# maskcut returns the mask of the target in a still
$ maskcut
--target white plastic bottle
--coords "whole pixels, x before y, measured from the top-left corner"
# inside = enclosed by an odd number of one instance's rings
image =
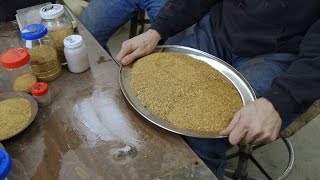
[[[83,41],[83,38],[79,35],[70,35],[64,39],[64,52],[68,66],[69,70],[74,73],[80,73],[85,71],[90,67],[88,55],[86,47]]]

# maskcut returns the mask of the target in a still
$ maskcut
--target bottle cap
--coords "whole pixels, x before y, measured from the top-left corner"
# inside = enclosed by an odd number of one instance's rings
[[[5,150],[1,149],[0,150],[0,179],[5,179],[8,175],[11,170],[12,166],[12,162],[11,158],[7,152]]]
[[[44,37],[47,33],[48,31],[46,27],[42,24],[30,24],[23,28],[20,34],[22,38],[22,39],[27,40],[35,40]]]
[[[33,96],[41,96],[47,93],[48,91],[48,84],[44,82],[38,82],[34,84],[31,88],[31,92]]]
[[[64,6],[59,4],[50,4],[45,6],[40,9],[40,15],[42,19],[44,19],[48,20],[57,18],[63,15],[65,12]]]
[[[64,46],[68,48],[75,48],[81,46],[83,43],[83,38],[79,35],[69,35],[71,36],[67,36],[64,40]]]
[[[22,66],[23,66],[29,62],[30,58],[30,56],[28,52],[25,48],[13,48],[8,50],[1,55],[0,60],[2,64],[3,67],[7,69],[13,69],[18,68]]]

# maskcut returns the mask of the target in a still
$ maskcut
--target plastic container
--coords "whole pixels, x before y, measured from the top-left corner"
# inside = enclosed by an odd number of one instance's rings
[[[29,52],[30,56],[30,62],[31,68],[33,73],[37,78],[40,81],[48,82],[57,79],[60,74],[61,70],[61,66],[55,45],[52,39],[48,34],[47,28],[42,24],[30,24],[22,29],[21,34],[23,46],[27,48]]]
[[[49,33],[52,37],[56,45],[58,53],[58,56],[62,64],[66,62],[64,56],[64,49],[63,42],[64,38],[74,33],[73,28],[72,22],[71,21],[68,17],[65,12],[64,6],[59,4],[52,4],[44,6],[40,10],[40,15],[42,19],[41,23],[45,25],[48,29]]]
[[[69,70],[74,73],[80,73],[85,71],[90,67],[89,60],[88,56],[87,49],[83,41],[83,38],[79,35],[73,35],[66,37],[64,40],[64,52],[67,62]]]
[[[33,96],[37,101],[40,107],[45,107],[51,104],[52,101],[50,92],[48,86],[48,84],[43,82],[39,82],[35,84],[34,84],[31,89],[31,92]]]
[[[23,48],[12,48],[3,53],[0,58],[3,68],[6,69],[5,74],[6,72],[5,76],[8,77],[9,89],[11,91],[17,91],[30,92],[31,87],[37,80],[35,76],[33,76],[29,65],[30,57],[28,52],[27,49]]]
[[[10,172],[12,168],[12,162],[11,158],[7,152],[3,149],[0,149],[0,180],[6,179]]]

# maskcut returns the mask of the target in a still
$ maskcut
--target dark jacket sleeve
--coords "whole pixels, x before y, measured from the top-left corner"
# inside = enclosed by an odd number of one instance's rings
[[[320,19],[317,22],[313,24],[306,34],[300,45],[299,55],[298,59],[293,62],[287,71],[287,72],[282,75],[274,80],[272,87],[268,92],[264,94],[264,97],[268,99],[274,106],[281,116],[283,120],[288,115],[292,113],[300,113],[306,110],[315,100],[320,99]]]
[[[160,34],[162,39],[166,39],[189,27],[198,21],[210,10],[211,6],[221,0],[168,0],[165,5],[161,8],[152,25],[151,28],[155,30]]]

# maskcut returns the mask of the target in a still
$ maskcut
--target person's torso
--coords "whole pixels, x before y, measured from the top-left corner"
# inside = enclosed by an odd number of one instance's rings
[[[237,54],[245,56],[250,56],[270,52],[298,52],[298,47],[303,37],[310,26],[320,19],[320,0],[309,0],[305,1],[297,0],[224,0],[210,11],[213,15],[212,21],[216,29],[218,35],[220,39],[226,46]]]

